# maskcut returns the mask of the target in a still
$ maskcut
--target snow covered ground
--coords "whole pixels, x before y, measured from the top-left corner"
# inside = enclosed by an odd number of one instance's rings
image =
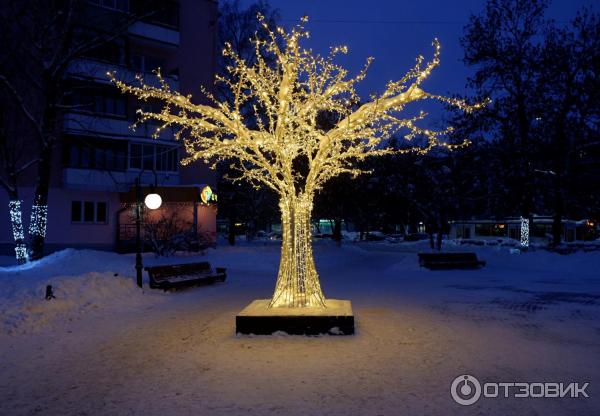
[[[134,280],[134,256],[94,251],[64,250],[31,265],[0,267],[0,415],[234,415],[410,415],[415,414],[600,415],[600,252],[580,253],[563,256],[540,250],[523,254],[511,254],[506,247],[454,247],[458,250],[473,250],[488,263],[484,269],[469,271],[430,271],[419,268],[416,254],[425,244],[347,244],[341,248],[323,241],[315,246],[317,265],[326,297],[352,300],[358,333],[352,337],[234,336],[234,315],[255,298],[268,298],[273,290],[279,255],[277,243],[257,243],[211,250],[203,257],[214,265],[228,267],[227,283],[170,293],[137,289]],[[450,383],[460,374],[471,374],[483,382],[589,382],[588,399],[482,398],[472,406],[458,406],[450,397]],[[157,259],[147,254],[144,265],[198,260],[198,255]],[[56,300],[43,301],[46,283],[54,285]]]

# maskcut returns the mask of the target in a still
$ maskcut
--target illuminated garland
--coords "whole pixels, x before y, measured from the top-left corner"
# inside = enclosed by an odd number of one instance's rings
[[[45,237],[46,233],[47,217],[47,205],[43,205],[39,204],[39,195],[36,203],[32,205],[32,209],[29,228],[29,234],[32,236],[36,236]]]
[[[18,264],[23,264],[27,262],[28,256],[27,248],[25,244],[23,243],[18,243],[15,247],[15,254],[17,261]]]
[[[399,81],[389,81],[383,94],[371,96],[369,101],[362,105],[354,86],[365,78],[371,58],[355,78],[348,77],[348,71],[333,61],[336,55],[348,53],[346,46],[332,47],[328,56],[314,55],[311,50],[302,48],[299,41],[310,36],[303,26],[307,18],[289,32],[280,27],[271,31],[262,15],[257,17],[268,33],[267,39],[253,39],[256,61],[251,67],[228,43],[222,53],[233,62],[227,67],[228,77],[217,76],[217,80],[229,88],[233,97],[232,103],[218,102],[208,91],[203,90],[213,106],[192,103],[191,95],[183,95],[171,89],[157,71],[159,86],[145,84],[141,76],[137,77],[139,85],[129,85],[117,79],[114,73],[108,74],[112,81],[122,92],[131,94],[144,101],[161,101],[164,107],[158,112],[138,110],[138,124],[153,120],[161,123],[153,135],[156,139],[165,128],[177,127],[176,138],[183,140],[189,156],[183,164],[200,158],[214,168],[223,160],[231,160],[231,169],[240,173],[233,181],[245,179],[256,187],[267,186],[279,195],[282,220],[282,239],[281,258],[276,287],[270,306],[299,307],[324,307],[324,299],[312,255],[310,222],[314,196],[329,179],[347,173],[354,177],[368,171],[358,168],[356,163],[369,157],[395,153],[417,152],[422,155],[437,146],[452,150],[469,144],[468,139],[459,144],[449,144],[440,139],[452,129],[437,131],[416,126],[425,116],[424,111],[411,118],[402,118],[397,115],[412,101],[437,100],[469,112],[483,107],[486,103],[468,104],[462,100],[431,94],[421,89],[421,84],[439,64],[440,44],[435,39],[433,59],[428,62],[420,55],[415,64]],[[386,140],[402,130],[407,141],[423,137],[425,144],[397,151],[386,146]],[[325,130],[318,125],[317,117],[324,112],[338,117],[333,128]],[[295,167],[301,158],[308,172],[302,175]],[[274,57],[275,65],[269,64],[265,56]],[[256,125],[257,129],[249,129],[247,125]],[[249,105],[253,111],[245,111]]]
[[[27,262],[27,249],[24,243],[25,235],[22,221],[21,200],[11,200],[9,203],[9,212],[13,236],[15,243],[15,254],[18,265]]]
[[[521,230],[520,241],[521,247],[528,247],[529,245],[529,219],[521,217]]]
[[[21,200],[13,200],[9,202],[9,211],[12,227],[13,237],[15,241],[22,240],[24,239],[24,231],[22,222],[21,209]]]

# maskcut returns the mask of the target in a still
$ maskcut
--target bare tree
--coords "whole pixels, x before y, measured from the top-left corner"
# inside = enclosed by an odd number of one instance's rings
[[[471,16],[462,41],[465,52],[464,61],[475,70],[468,84],[480,94],[494,98],[493,104],[486,109],[471,116],[462,114],[458,116],[458,130],[487,137],[479,147],[487,161],[484,172],[490,186],[484,193],[491,200],[496,199],[488,215],[503,212],[529,218],[532,234],[539,230],[531,222],[534,213],[553,212],[552,245],[559,245],[563,233],[562,220],[564,215],[596,218],[598,210],[598,183],[593,166],[598,166],[595,145],[598,135],[598,78],[600,31],[600,17],[593,9],[582,9],[572,22],[565,24],[552,21],[545,16],[549,0],[488,0],[482,15]]]
[[[598,135],[598,90],[599,86],[598,71],[600,56],[600,14],[583,8],[570,25],[562,27],[550,26],[547,30],[542,47],[541,61],[543,69],[541,73],[538,91],[540,96],[539,111],[546,141],[545,145],[551,150],[548,159],[551,164],[542,167],[538,172],[546,176],[553,183],[553,210],[552,245],[560,245],[562,234],[562,219],[568,208],[566,202],[575,205],[572,196],[574,187],[568,182],[574,178],[573,172],[579,168],[581,158],[575,155],[587,137]]]
[[[42,258],[46,232],[48,195],[53,162],[52,155],[53,149],[60,138],[60,124],[64,112],[72,108],[68,103],[68,92],[67,77],[70,65],[77,59],[123,35],[132,23],[157,11],[154,1],[148,5],[148,12],[137,13],[94,10],[90,2],[82,0],[50,1],[11,0],[0,5],[0,37],[2,44],[0,74],[0,89],[28,128],[25,134],[7,138],[7,140],[27,140],[36,154],[31,156],[36,163],[37,172],[29,230],[31,241],[30,259]],[[23,167],[13,166],[15,170],[10,176]]]
[[[418,127],[417,122],[425,117],[424,112],[413,118],[401,118],[396,115],[409,103],[429,99],[439,100],[470,111],[484,104],[468,105],[462,101],[428,93],[421,88],[422,83],[439,63],[440,44],[434,40],[435,53],[430,63],[419,57],[414,67],[399,80],[388,83],[385,92],[366,103],[355,107],[349,104],[359,101],[354,85],[364,78],[371,59],[357,76],[349,79],[348,71],[332,61],[336,55],[347,52],[347,47],[333,47],[327,57],[317,56],[300,46],[300,41],[308,36],[302,23],[287,33],[282,27],[272,32],[263,17],[258,17],[268,34],[266,40],[256,36],[254,42],[256,61],[251,65],[241,58],[227,44],[223,53],[236,63],[229,68],[229,77],[218,77],[234,94],[233,104],[217,100],[205,91],[215,106],[194,104],[190,97],[171,90],[165,81],[160,88],[147,85],[130,85],[118,80],[112,73],[112,80],[121,91],[132,94],[143,100],[159,99],[164,105],[160,112],[139,111],[141,123],[151,119],[163,123],[157,131],[172,126],[179,127],[177,137],[183,139],[189,156],[184,164],[200,158],[215,167],[220,160],[231,160],[231,165],[239,174],[236,180],[244,179],[256,186],[269,186],[279,197],[282,226],[282,252],[276,288],[270,306],[301,307],[324,307],[325,302],[312,255],[310,222],[315,193],[330,179],[345,173],[356,176],[367,172],[355,163],[370,157],[387,154],[395,150],[386,147],[386,140],[399,129],[407,129],[407,140],[423,135],[427,143],[405,150],[424,153],[437,146],[452,149],[466,145],[467,141],[454,146],[439,139],[448,131],[436,131]],[[323,110],[339,115],[335,126],[327,131],[322,130],[316,120]],[[249,127],[241,108],[249,100],[256,100],[252,115],[256,128]],[[263,57],[270,54],[276,56],[276,66],[269,66]]]
[[[476,71],[468,82],[479,94],[493,99],[493,104],[478,117],[475,121],[484,125],[485,130],[492,133],[493,138],[505,141],[504,151],[509,153],[506,162],[510,167],[505,173],[516,198],[521,217],[531,218],[534,208],[535,180],[531,155],[534,148],[536,120],[535,105],[532,99],[537,93],[537,81],[540,69],[539,64],[540,49],[538,42],[545,24],[544,13],[549,0],[488,0],[482,15],[472,15],[465,29],[465,35],[461,40],[465,52],[464,61],[467,65],[475,67]]]
[[[264,29],[256,18],[258,13],[263,14],[270,27],[275,27],[280,17],[278,9],[272,9],[268,2],[260,0],[245,7],[241,5],[239,0],[228,0],[220,3],[219,8],[218,35],[220,50],[228,43],[233,51],[250,65],[254,64],[256,58],[254,46],[252,42],[253,35],[257,32],[265,34]],[[263,217],[271,211],[276,209],[276,204],[270,204],[274,194],[268,189],[263,188],[259,190],[254,189],[247,183],[231,183],[227,178],[232,174],[228,163],[221,163],[218,168],[219,214],[227,218],[229,223],[228,240],[231,245],[235,245],[236,233],[236,223],[246,222],[247,237],[252,238],[256,231],[256,216]],[[235,98],[230,88],[222,83],[217,86],[217,99],[224,101],[232,105]],[[222,76],[227,76],[228,72],[227,67],[236,64],[229,56],[220,55],[217,60],[218,64],[217,73]],[[247,121],[256,125],[252,118],[252,109],[254,102],[249,100],[242,106],[240,111],[247,115]],[[267,64],[274,65],[274,56],[266,56]],[[266,201],[268,206],[258,205],[258,201]]]
[[[26,144],[22,141],[11,139],[18,136],[20,129],[17,125],[21,119],[19,115],[0,104],[0,165],[2,168],[0,172],[0,184],[7,194],[9,198],[9,219],[11,226],[15,247],[15,254],[18,264],[22,264],[26,262],[27,256],[27,251],[25,243],[25,236],[23,224],[21,202],[19,191],[19,179],[26,170],[37,163],[36,153],[32,155],[28,153]]]

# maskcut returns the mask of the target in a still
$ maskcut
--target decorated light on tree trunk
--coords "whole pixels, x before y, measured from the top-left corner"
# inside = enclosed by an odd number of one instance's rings
[[[29,234],[33,237],[38,236],[45,237],[46,233],[47,215],[47,205],[43,205],[37,200],[32,206],[32,210],[30,220],[29,230]]]
[[[329,179],[345,173],[355,176],[366,172],[355,164],[369,157],[399,152],[415,152],[423,154],[437,146],[451,150],[469,144],[466,140],[459,144],[450,144],[440,140],[451,128],[439,131],[418,127],[417,122],[425,117],[423,111],[413,118],[402,118],[397,115],[408,103],[434,99],[457,107],[469,112],[486,104],[469,105],[461,100],[432,94],[421,89],[421,84],[439,63],[440,45],[435,39],[433,59],[427,63],[421,55],[413,67],[398,81],[390,81],[382,94],[372,96],[369,102],[361,104],[355,90],[355,84],[365,78],[371,58],[357,76],[349,79],[347,70],[333,62],[335,55],[348,53],[346,47],[333,47],[327,57],[318,56],[300,46],[300,41],[309,36],[301,24],[288,32],[279,27],[273,33],[260,15],[259,19],[269,35],[267,39],[254,39],[256,61],[251,67],[227,45],[223,53],[234,63],[228,68],[228,77],[216,77],[232,91],[233,103],[220,102],[204,89],[204,94],[213,102],[212,106],[192,103],[191,96],[172,91],[158,72],[159,87],[146,84],[138,77],[139,85],[128,85],[109,73],[112,80],[122,92],[130,93],[143,100],[157,100],[163,103],[161,112],[138,111],[140,123],[152,120],[162,123],[155,133],[156,138],[164,128],[178,127],[177,138],[182,139],[189,156],[183,164],[201,158],[215,168],[219,161],[228,160],[239,175],[234,181],[244,179],[256,186],[267,186],[279,194],[282,225],[282,243],[280,264],[275,291],[270,303],[271,307],[321,307],[326,305],[312,255],[310,223],[314,196]],[[385,141],[400,130],[405,130],[407,141],[423,136],[427,141],[408,149],[396,150],[385,147]],[[317,122],[317,116],[325,112],[337,116],[337,122],[331,130],[323,130]],[[274,56],[275,64],[270,66],[264,56]],[[303,174],[297,169],[299,163],[308,167]],[[254,110],[250,112],[241,110],[249,106]]]
[[[525,248],[529,246],[529,219],[521,217],[520,237],[520,241],[521,247]]]
[[[13,236],[15,243],[15,252],[17,263],[21,264],[26,262],[27,258],[27,250],[24,242],[25,238],[22,220],[21,201],[19,200],[9,201],[9,211],[12,228]]]

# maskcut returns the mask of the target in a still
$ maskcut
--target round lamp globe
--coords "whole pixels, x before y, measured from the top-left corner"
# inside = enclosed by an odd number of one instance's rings
[[[146,195],[144,203],[150,209],[157,209],[161,206],[162,202],[162,199],[159,194],[153,193]]]

